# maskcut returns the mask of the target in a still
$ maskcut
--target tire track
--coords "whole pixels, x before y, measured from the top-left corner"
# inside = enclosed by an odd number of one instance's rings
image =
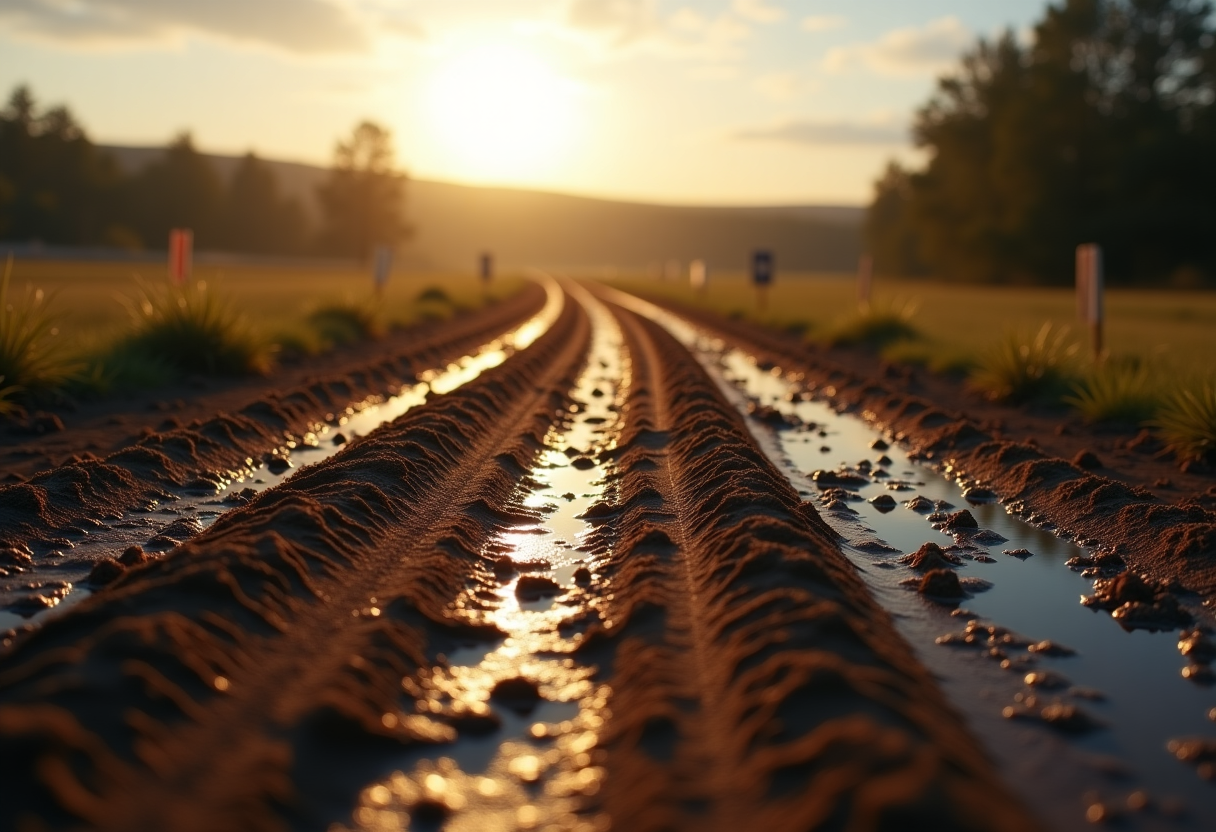
[[[609,556],[609,621],[587,641],[587,651],[611,666],[612,714],[605,739],[609,767],[603,802],[617,829],[798,830],[817,828],[1027,829],[1037,825],[1000,784],[990,765],[835,545],[832,533],[752,444],[744,426],[688,352],[656,325],[618,309],[627,334],[635,378],[619,455],[619,506],[603,505],[599,545]]]
[[[93,829],[152,830],[278,829],[310,821],[331,808],[313,804],[305,785],[318,768],[341,777],[341,760],[356,765],[374,739],[405,745],[450,741],[469,716],[458,712],[415,714],[401,680],[439,661],[439,655],[469,642],[500,637],[480,607],[452,608],[467,583],[490,583],[492,567],[480,553],[487,538],[513,516],[502,510],[561,407],[588,345],[588,321],[581,308],[568,302],[559,321],[530,348],[458,391],[428,404],[222,518],[210,530],[165,560],[134,571],[107,590],[18,643],[0,666],[0,779],[16,798],[5,803],[4,815],[13,822],[40,816],[54,828],[71,828],[77,818]]]

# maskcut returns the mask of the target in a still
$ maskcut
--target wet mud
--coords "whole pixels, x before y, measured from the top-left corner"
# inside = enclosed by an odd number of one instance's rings
[[[390,750],[451,741],[477,723],[465,714],[421,712],[405,680],[445,665],[447,654],[503,638],[480,594],[463,595],[468,584],[493,586],[493,565],[482,552],[492,535],[520,519],[508,506],[518,479],[541,449],[555,412],[562,410],[587,338],[586,315],[570,304],[549,331],[504,365],[393,423],[222,517],[206,532],[158,560],[131,569],[103,590],[17,640],[0,659],[0,779],[5,784],[4,821],[19,827],[189,830],[315,828],[317,819],[349,812],[353,777]]]
[[[0,551],[13,551],[41,558],[54,558],[72,549],[109,519],[118,520],[131,510],[156,508],[186,493],[218,494],[227,482],[266,464],[286,472],[290,449],[316,440],[316,432],[327,423],[336,424],[355,408],[393,394],[425,368],[448,363],[539,312],[547,299],[541,286],[531,286],[519,295],[458,320],[452,326],[428,331],[403,352],[340,375],[313,378],[294,388],[269,390],[239,408],[182,425],[176,418],[163,421],[159,430],[146,429],[138,440],[103,457],[91,452],[80,454],[71,462],[37,474],[22,482],[0,485]]]
[[[608,772],[601,798],[617,829],[803,829],[854,825],[860,828],[1029,829],[1038,825],[1000,783],[989,763],[839,551],[834,535],[755,446],[741,421],[687,350],[653,324],[623,312],[634,378],[608,501],[589,512],[599,526],[591,540],[605,558],[606,620],[593,628],[582,651],[610,668],[611,714],[604,736]]]
[[[958,401],[936,402],[908,390],[906,385],[886,377],[859,374],[823,354],[751,326],[687,307],[672,307],[705,328],[747,348],[761,359],[804,373],[811,387],[826,391],[839,406],[859,415],[913,449],[918,457],[948,469],[954,477],[991,490],[1005,504],[1017,504],[1020,514],[1060,535],[1123,557],[1134,571],[1148,573],[1160,582],[1173,583],[1211,599],[1216,598],[1216,511],[1194,502],[1179,504],[1162,497],[1144,483],[1120,481],[1095,471],[1096,455],[1082,451],[1067,459],[1046,454],[1033,439],[1018,442],[1001,439],[998,430],[954,408],[969,406]]]

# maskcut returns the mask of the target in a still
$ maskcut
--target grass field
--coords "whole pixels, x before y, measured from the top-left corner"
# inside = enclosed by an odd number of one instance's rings
[[[42,398],[65,385],[79,394],[132,387],[152,387],[173,377],[174,373],[195,371],[238,372],[261,370],[290,355],[311,355],[423,320],[437,320],[520,290],[524,278],[509,276],[496,280],[487,293],[476,276],[451,274],[393,274],[381,296],[375,294],[369,270],[297,267],[196,265],[189,292],[174,292],[161,264],[135,263],[30,261],[13,261],[8,277],[7,309],[0,324],[0,374],[0,403]],[[189,366],[192,353],[217,356],[204,367]]]
[[[1072,289],[976,286],[892,280],[877,280],[868,316],[861,313],[851,275],[782,275],[768,290],[764,309],[759,307],[756,291],[743,274],[715,274],[705,292],[693,290],[687,283],[629,275],[610,282],[621,288],[663,296],[802,335],[808,341],[866,347],[895,362],[919,365],[968,377],[970,383],[995,399],[1052,403],[1072,407],[1092,422],[1151,424],[1184,412],[1210,450],[1216,441],[1216,292],[1117,289],[1106,292],[1105,360],[1094,362],[1088,329],[1075,318],[1075,296]]]
[[[884,347],[893,358],[967,369],[1009,332],[1038,330],[1045,322],[1069,330],[1070,340],[1078,344],[1078,357],[1088,357],[1088,333],[1075,317],[1074,295],[1071,289],[974,286],[908,281],[883,280],[876,284],[872,305],[876,310],[906,312],[917,336]],[[1133,358],[1161,363],[1174,376],[1203,376],[1216,370],[1216,292],[1112,290],[1107,293],[1105,340],[1111,360]],[[686,283],[635,277],[613,281],[622,288],[650,292],[782,329],[800,329],[808,340],[829,341],[857,323],[858,311],[855,283],[850,275],[782,275],[768,291],[767,310],[758,310],[755,290],[742,274],[714,275],[707,293],[693,291]]]

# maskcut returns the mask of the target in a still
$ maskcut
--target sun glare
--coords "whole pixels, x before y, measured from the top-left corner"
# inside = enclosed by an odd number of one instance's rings
[[[433,129],[457,174],[465,177],[510,179],[544,173],[570,145],[574,118],[574,91],[571,83],[561,78],[539,58],[527,52],[504,46],[483,46],[459,53],[439,68],[430,86],[428,115]]]

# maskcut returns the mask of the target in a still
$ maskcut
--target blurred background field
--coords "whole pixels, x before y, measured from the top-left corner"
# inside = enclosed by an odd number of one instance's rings
[[[985,350],[994,346],[1006,333],[1039,330],[1046,322],[1068,330],[1078,346],[1078,357],[1088,356],[1088,332],[1076,319],[1073,289],[943,283],[906,279],[878,279],[875,284],[871,306],[876,316],[903,318],[910,328],[904,337],[859,337],[854,344],[873,347],[895,361],[931,365],[936,369],[970,369]],[[686,281],[657,280],[641,275],[622,276],[611,283],[623,289],[658,295],[779,329],[799,332],[812,342],[847,344],[853,334],[863,335],[865,317],[859,313],[855,277],[841,274],[783,274],[768,290],[766,310],[758,310],[756,290],[743,273],[714,273],[705,292],[692,289]],[[1159,362],[1184,375],[1211,373],[1216,339],[1216,293],[1198,291],[1129,289],[1111,289],[1106,296],[1106,345],[1111,358]]]
[[[448,273],[392,274],[382,293],[376,293],[369,268],[198,264],[187,286],[172,286],[163,263],[147,262],[16,260],[5,264],[0,353],[0,412],[53,402],[65,394],[83,398],[130,389],[153,388],[189,374],[232,375],[270,372],[277,363],[303,360],[342,346],[375,339],[422,322],[442,321],[519,291],[525,279],[508,275],[485,286],[477,276]]]

